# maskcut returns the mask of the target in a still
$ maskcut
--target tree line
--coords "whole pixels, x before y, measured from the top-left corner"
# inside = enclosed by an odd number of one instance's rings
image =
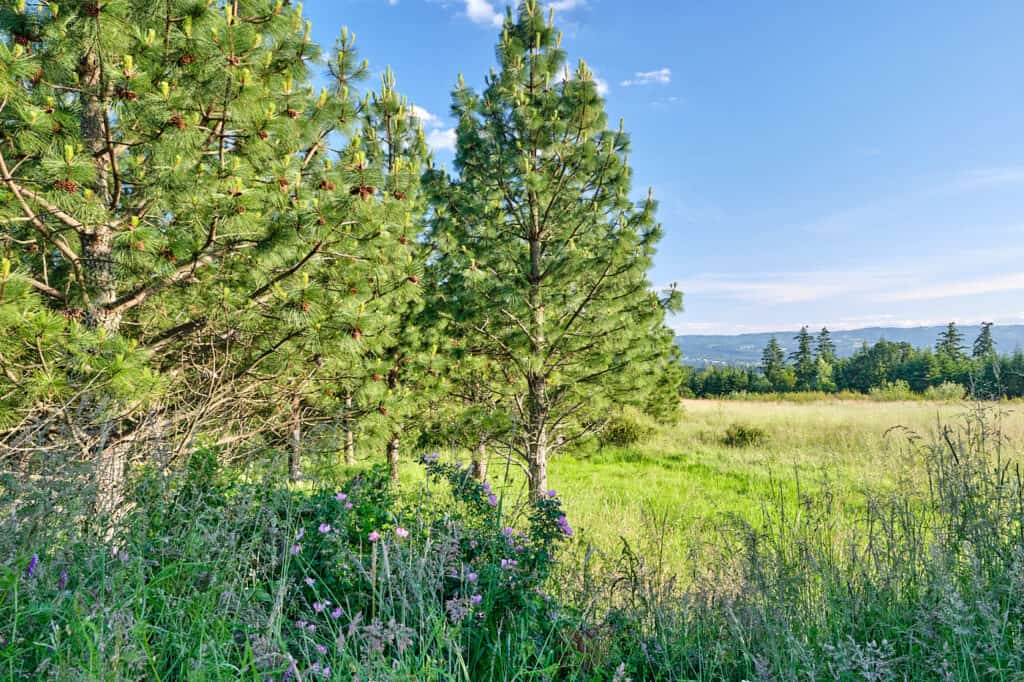
[[[684,393],[699,397],[722,396],[740,392],[759,393],[780,393],[810,391],[833,393],[844,391],[862,393],[892,389],[921,394],[943,387],[959,387],[961,394],[984,399],[1024,397],[1024,352],[1016,348],[1012,354],[999,354],[992,333],[993,323],[983,323],[978,336],[969,346],[955,323],[950,322],[940,335],[933,348],[916,348],[905,342],[891,342],[883,339],[871,345],[866,343],[849,358],[839,358],[827,327],[813,336],[805,325],[794,339],[796,349],[787,355],[774,336],[763,350],[760,365],[756,367],[713,366],[699,371],[687,367]]]
[[[371,66],[357,54],[355,33],[344,29],[327,54],[313,42],[301,5],[279,0],[25,2],[0,7],[0,459],[6,468],[35,474],[57,462],[88,462],[97,470],[98,511],[115,514],[128,473],[138,465],[172,465],[201,447],[228,461],[286,466],[292,480],[314,462],[349,463],[385,455],[396,478],[401,451],[441,444],[473,449],[477,476],[485,476],[487,450],[499,447],[524,469],[535,497],[546,492],[548,458],[599,429],[614,408],[629,404],[667,418],[676,408],[682,374],[665,314],[679,308],[679,292],[653,290],[647,274],[660,233],[654,197],[633,200],[628,132],[610,125],[592,73],[583,61],[571,70],[552,16],[531,0],[506,14],[497,44],[498,65],[476,91],[460,75],[452,94],[458,148],[452,173],[435,166],[414,109],[387,68],[376,88],[363,89]]]

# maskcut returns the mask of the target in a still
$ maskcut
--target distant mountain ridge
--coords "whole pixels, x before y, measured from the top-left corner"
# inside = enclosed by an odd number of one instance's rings
[[[773,335],[788,355],[795,347],[794,337],[799,331],[782,331],[731,335],[682,335],[675,338],[681,350],[683,363],[691,366],[724,365],[746,366],[759,364],[762,351]],[[907,342],[918,348],[934,347],[935,341],[946,326],[904,328],[896,327],[873,327],[851,330],[831,331],[839,357],[849,357],[865,343],[871,345],[883,338],[893,342]],[[1024,347],[1024,325],[994,325],[993,336],[998,352],[1005,354]],[[965,325],[959,327],[969,350],[980,331],[980,325]],[[811,328],[812,335],[820,330]]]

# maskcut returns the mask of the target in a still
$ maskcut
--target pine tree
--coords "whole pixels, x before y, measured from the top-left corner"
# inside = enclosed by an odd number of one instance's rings
[[[159,427],[144,435],[147,442],[159,437],[180,450],[199,432],[213,443],[283,444],[297,466],[303,423],[323,424],[344,402],[333,387],[357,389],[366,381],[366,360],[386,347],[404,300],[415,295],[416,259],[412,252],[420,230],[415,197],[424,145],[408,104],[396,95],[389,75],[377,96],[362,99],[355,88],[369,68],[354,50],[354,35],[344,30],[329,64],[329,86],[317,93],[310,83],[310,66],[321,58],[299,6],[251,0],[217,3],[109,1],[5,5],[0,16],[0,130],[0,220],[11,226],[5,246],[17,277],[70,323],[66,334],[78,334],[77,323],[101,341],[115,335],[147,357],[149,368],[167,378],[157,407],[148,410]],[[98,459],[108,512],[115,503],[128,452],[97,437],[85,456]],[[92,432],[139,440],[141,395],[119,412],[124,418],[114,430],[97,423]],[[328,139],[341,155],[329,155]]]
[[[950,322],[940,336],[936,344],[935,350],[937,355],[946,360],[950,361],[959,362],[966,359],[963,336],[954,322]]]
[[[815,347],[815,353],[816,357],[825,361],[830,364],[834,364],[836,359],[836,348],[830,332],[827,327],[823,327],[817,336]]]
[[[775,336],[772,336],[762,353],[761,368],[762,372],[765,376],[770,377],[785,368],[785,355]]]
[[[805,325],[794,339],[797,343],[797,348],[789,357],[793,361],[798,390],[810,390],[814,388],[817,371],[817,366],[812,349],[812,338]]]
[[[973,345],[973,357],[980,360],[990,358],[995,355],[995,344],[992,333],[993,322],[983,322],[981,326],[980,332]]]
[[[630,198],[629,141],[624,129],[611,130],[591,72],[582,61],[573,75],[564,70],[565,55],[552,20],[546,21],[538,1],[522,2],[517,17],[507,16],[498,47],[500,70],[491,74],[481,95],[460,81],[454,93],[453,113],[459,119],[455,179],[442,172],[431,173],[434,196],[434,236],[438,265],[451,275],[443,278],[450,316],[474,354],[493,360],[498,373],[488,378],[488,388],[515,425],[508,444],[526,463],[532,496],[546,492],[548,459],[554,451],[601,426],[611,402],[644,405],[670,352],[671,333],[664,333],[664,311],[677,307],[679,295],[671,291],[662,300],[652,292],[646,275],[661,231],[654,218],[655,202],[649,197],[638,206]]]

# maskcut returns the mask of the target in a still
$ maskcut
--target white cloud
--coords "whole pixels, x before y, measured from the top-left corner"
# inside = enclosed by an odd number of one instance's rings
[[[503,14],[498,12],[489,0],[465,0],[465,9],[467,17],[475,23],[484,24],[488,24],[499,27],[503,24]]]
[[[598,94],[603,97],[607,96],[609,89],[609,84],[603,79],[599,77],[595,73],[592,77],[595,84],[596,88]]]
[[[625,87],[636,86],[641,86],[651,84],[658,84],[665,85],[670,84],[672,75],[671,69],[665,67],[657,70],[642,72],[636,72],[633,78],[625,80],[620,84]]]
[[[426,138],[427,144],[435,151],[454,151],[456,143],[456,133],[455,128],[450,128],[446,129],[436,129],[428,132]]]
[[[1024,290],[1024,274],[1016,273],[997,276],[945,282],[902,289],[880,295],[877,299],[884,302],[900,302],[944,299],[954,297],[982,295]]]
[[[548,3],[548,7],[557,11],[567,11],[586,5],[585,0],[554,0]]]

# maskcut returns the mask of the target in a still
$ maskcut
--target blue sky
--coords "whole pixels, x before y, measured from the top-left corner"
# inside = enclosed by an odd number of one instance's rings
[[[686,311],[671,323],[689,333],[724,333],[829,326],[835,328],[969,322],[1024,323],[1024,3],[1018,1],[848,2],[710,2],[658,0],[558,0],[552,2],[572,60],[583,56],[605,85],[611,121],[623,116],[632,135],[637,197],[653,186],[666,232],[651,278],[657,285],[677,281],[684,292]],[[313,20],[316,40],[328,47],[344,24],[356,32],[361,51],[377,72],[390,63],[405,94],[427,113],[428,132],[440,162],[450,161],[449,94],[459,72],[477,86],[492,65],[502,3],[485,0],[307,0],[305,13]]]

